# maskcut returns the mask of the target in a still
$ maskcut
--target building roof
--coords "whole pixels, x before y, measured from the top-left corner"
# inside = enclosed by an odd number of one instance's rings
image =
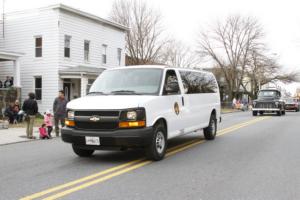
[[[129,28],[125,26],[118,23],[114,22],[86,12],[80,10],[63,4],[54,4],[56,5],[51,5],[49,6],[36,9],[32,9],[7,13],[4,15],[11,15],[18,14],[31,13],[35,11],[38,11],[50,9],[60,9],[77,15],[90,19],[102,24],[111,26],[112,27],[119,29],[123,31],[128,31],[129,29]]]
[[[80,65],[75,67],[70,67],[66,69],[60,70],[59,73],[61,75],[82,75],[80,74],[87,75],[98,75],[104,71],[106,69],[104,68],[97,68],[95,67],[81,66]]]

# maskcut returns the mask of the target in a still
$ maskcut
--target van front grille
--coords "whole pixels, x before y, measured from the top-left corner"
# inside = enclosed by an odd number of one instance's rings
[[[107,110],[103,111],[75,111],[75,116],[95,116],[93,115],[102,116],[119,116],[120,112],[121,111],[114,111]]]
[[[119,119],[120,111],[112,110],[102,110],[98,111],[75,111],[75,128],[79,130],[114,130],[118,128],[119,124]],[[98,121],[93,121],[89,119],[92,118],[95,117],[99,119]]]
[[[114,130],[118,128],[118,123],[116,122],[87,122],[75,121],[76,129],[83,130]]]

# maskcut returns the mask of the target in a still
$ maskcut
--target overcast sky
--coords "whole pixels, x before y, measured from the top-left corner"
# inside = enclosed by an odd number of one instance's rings
[[[300,1],[294,0],[215,0],[148,0],[149,4],[160,10],[163,16],[165,28],[169,35],[183,41],[183,42],[192,47],[195,47],[195,42],[198,31],[215,21],[223,18],[231,14],[235,14],[250,15],[255,17],[261,22],[266,34],[266,41],[273,54],[277,54],[280,59],[280,63],[288,70],[296,69],[300,70]],[[5,12],[41,7],[58,3],[62,3],[102,17],[107,18],[112,4],[113,0],[5,0]]]

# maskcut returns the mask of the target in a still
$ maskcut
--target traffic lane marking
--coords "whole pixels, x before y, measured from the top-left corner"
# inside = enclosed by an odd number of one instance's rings
[[[114,177],[131,171],[151,163],[154,161],[145,160],[145,158],[141,158],[112,168],[78,179],[46,190],[31,195],[20,199],[25,200],[35,199],[60,190],[73,186],[75,186],[71,188],[58,193],[53,195],[46,198],[47,200],[60,198],[69,194],[85,188],[95,184],[103,182]],[[167,150],[166,157],[168,157],[175,154],[205,142],[205,140],[194,139],[188,142],[178,145]],[[227,128],[221,130],[217,132],[217,136],[221,136],[225,134],[230,133],[234,131],[249,125],[256,123],[270,117],[260,117],[254,119],[247,122],[240,123]],[[80,185],[80,183],[84,183]]]

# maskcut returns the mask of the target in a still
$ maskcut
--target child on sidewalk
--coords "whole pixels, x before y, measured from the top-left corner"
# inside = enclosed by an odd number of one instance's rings
[[[48,133],[48,135],[51,139],[51,136],[52,138],[51,133],[53,129],[53,116],[50,111],[51,110],[47,110],[44,116],[44,122],[46,125]]]
[[[41,124],[43,125],[39,128],[40,138],[41,139],[50,139],[49,135],[47,134],[46,125],[47,124]]]

